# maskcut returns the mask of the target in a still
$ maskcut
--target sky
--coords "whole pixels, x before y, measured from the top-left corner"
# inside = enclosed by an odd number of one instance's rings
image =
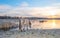
[[[38,17],[43,16],[56,15],[60,15],[60,0],[0,0],[0,16],[37,16]]]

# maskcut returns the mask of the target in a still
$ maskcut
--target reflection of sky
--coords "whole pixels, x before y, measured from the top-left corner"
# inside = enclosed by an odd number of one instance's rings
[[[17,19],[0,19],[0,24],[2,24],[6,22],[9,22],[18,24],[19,20]]]
[[[40,20],[33,20],[31,22],[32,24],[32,28],[37,29],[37,28],[40,29],[49,29],[60,28],[60,20],[46,20],[46,21],[42,23],[43,22],[39,22],[42,20],[38,21]],[[3,24],[5,22],[10,22],[14,23],[19,24],[19,20],[15,19],[16,20],[12,19],[14,20],[10,19],[12,20],[8,19],[3,19],[5,20],[0,19],[0,24]]]
[[[33,23],[33,28],[36,28],[41,29],[39,28],[44,29],[56,29],[60,28],[60,20],[47,20],[47,22],[40,23],[37,21]]]

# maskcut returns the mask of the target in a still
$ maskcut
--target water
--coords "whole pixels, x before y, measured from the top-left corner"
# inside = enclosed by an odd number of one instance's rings
[[[35,28],[35,29],[30,29],[22,32],[20,32],[18,28],[11,29],[7,31],[0,30],[0,38],[60,38],[60,29],[59,29],[60,28],[59,25],[60,23],[59,22],[60,22],[60,20],[47,20],[47,22],[44,22],[39,24],[39,22],[38,21],[32,21],[33,24],[32,24],[32,28]],[[18,19],[0,19],[0,24],[2,24],[3,22],[12,22],[12,23],[15,23],[18,24],[18,22],[19,20]],[[45,28],[48,28],[48,29],[45,29]],[[34,26],[34,24],[36,25]],[[38,28],[37,30],[36,28]],[[56,25],[54,26],[54,25]],[[53,26],[52,26],[53,25]],[[46,26],[47,26],[47,27]],[[40,29],[41,28],[41,29]],[[58,29],[57,28],[58,28]],[[44,30],[43,30],[44,29]]]

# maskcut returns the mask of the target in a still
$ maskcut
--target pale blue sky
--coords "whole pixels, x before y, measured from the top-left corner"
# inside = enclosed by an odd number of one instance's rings
[[[60,14],[60,0],[0,0],[0,15],[4,15],[17,16],[34,16],[47,15],[53,15],[57,14],[55,13]],[[27,7],[27,8],[26,9],[26,7]]]
[[[29,4],[29,6],[35,7],[35,6],[39,7],[42,6],[46,6],[56,3],[60,3],[60,0],[0,0],[0,5],[3,4],[7,4],[13,6],[15,6],[19,5],[23,2],[25,2]]]

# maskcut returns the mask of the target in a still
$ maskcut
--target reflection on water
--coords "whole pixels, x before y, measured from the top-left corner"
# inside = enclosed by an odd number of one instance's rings
[[[34,29],[26,30],[25,32],[21,32],[17,29],[19,28],[8,30],[10,31],[1,31],[0,29],[0,38],[60,38],[60,20],[47,20],[44,22],[41,21],[40,23],[40,20],[33,20],[31,21],[32,25],[32,28],[36,28]],[[14,20],[10,19],[0,19],[0,24],[2,24],[4,22],[10,22],[18,24],[19,20],[17,19],[12,19]],[[35,29],[38,28],[40,29]]]
[[[47,22],[43,24],[45,25],[43,27],[45,26],[47,28],[59,29],[60,27],[60,20],[47,20]]]
[[[32,28],[39,29],[59,29],[60,27],[60,20],[31,20],[32,25],[31,26]],[[16,24],[19,25],[19,20],[17,19],[0,19],[0,24],[3,24],[3,22],[11,22]]]
[[[33,28],[44,29],[60,29],[60,20],[44,20],[44,22],[40,22],[40,20],[32,22],[32,26]]]

